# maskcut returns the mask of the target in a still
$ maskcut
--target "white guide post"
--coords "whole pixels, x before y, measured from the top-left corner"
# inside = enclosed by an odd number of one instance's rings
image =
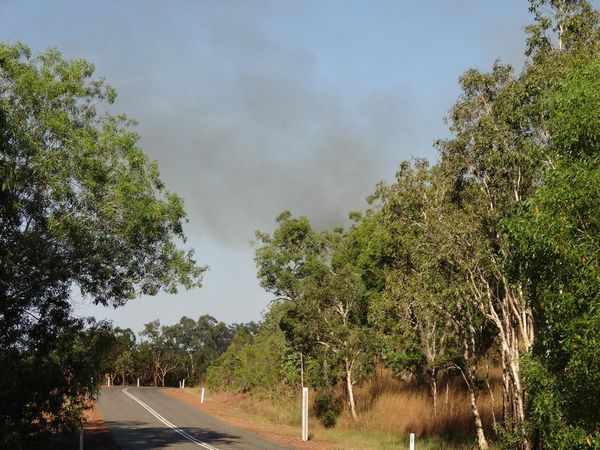
[[[182,389],[185,388],[185,379],[183,379],[182,384]]]
[[[140,381],[138,377],[137,380],[137,387],[140,387]]]
[[[308,388],[304,387],[302,389],[302,441],[308,441]]]
[[[415,435],[414,433],[410,433],[409,442],[409,448],[410,450],[414,450],[415,448]]]
[[[204,403],[205,388],[203,386],[201,389],[201,403]]]

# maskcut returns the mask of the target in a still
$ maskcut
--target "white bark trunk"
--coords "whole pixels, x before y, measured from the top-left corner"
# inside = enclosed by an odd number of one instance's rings
[[[489,448],[478,409],[477,402],[477,388],[475,370],[473,367],[468,367],[464,368],[460,368],[461,373],[469,391],[471,409],[476,429],[476,434],[479,450],[486,450]]]
[[[528,353],[533,345],[534,331],[531,311],[526,305],[521,292],[513,290],[504,279],[505,292],[498,305],[499,311],[490,298],[488,305],[490,318],[497,328],[500,340],[503,368],[503,385],[504,391],[503,396],[504,418],[505,424],[510,424],[516,429],[523,427],[525,422],[524,393],[520,363],[521,356]],[[527,450],[531,449],[531,444],[525,439],[521,448]]]
[[[347,359],[345,359],[346,371],[346,378],[347,388],[349,399],[349,403],[352,417],[355,422],[358,420],[356,412],[355,402],[353,393],[352,372],[353,361],[351,362]]]
[[[472,413],[473,415],[476,427],[476,431],[478,446],[480,450],[487,450],[489,447],[486,439],[477,405],[477,398],[476,389],[473,385],[473,387],[469,387],[470,396]]]

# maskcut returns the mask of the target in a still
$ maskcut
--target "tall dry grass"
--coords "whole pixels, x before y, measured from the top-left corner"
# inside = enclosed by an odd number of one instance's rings
[[[346,413],[340,418],[339,426],[357,428],[363,431],[376,431],[405,434],[414,433],[418,436],[446,436],[459,437],[473,436],[475,429],[471,410],[469,393],[459,377],[447,377],[440,380],[438,387],[437,414],[434,415],[432,398],[427,386],[418,386],[415,382],[398,379],[385,370],[381,370],[368,382],[356,388],[355,393],[359,419],[357,424]],[[493,420],[491,396],[484,382],[481,387],[478,400],[479,412],[487,432],[492,432],[492,424]],[[501,417],[501,386],[498,371],[495,369],[490,371],[490,383],[495,399],[495,418]],[[339,400],[344,401],[344,393]]]
[[[338,385],[335,390],[337,398],[344,410],[335,429],[324,429],[316,420],[311,422],[311,433],[316,433],[320,439],[339,439],[343,448],[396,448],[398,439],[405,439],[411,432],[421,439],[420,448],[452,449],[457,448],[473,448],[475,432],[471,410],[469,393],[459,375],[439,379],[437,415],[433,415],[433,403],[427,386],[419,385],[413,381],[401,380],[384,369],[379,369],[371,379],[359,386],[355,386],[355,396],[358,412],[358,423],[353,421],[345,406],[347,396],[343,384]],[[266,423],[296,427],[300,427],[300,390],[292,396],[282,394],[278,395],[268,391],[237,395],[226,402],[249,415],[258,423]],[[488,436],[493,438],[492,421],[492,401],[485,382],[485,369],[479,375],[481,382],[478,408]],[[491,368],[489,379],[495,398],[495,418],[501,418],[501,369]],[[314,399],[314,391],[309,396]],[[350,445],[350,440],[356,444]]]

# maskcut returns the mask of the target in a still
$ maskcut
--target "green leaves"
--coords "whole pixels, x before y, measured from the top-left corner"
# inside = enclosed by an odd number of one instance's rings
[[[55,348],[53,364],[41,364],[40,379],[21,376],[19,390],[37,391],[35,398],[0,406],[0,428],[18,431],[44,424],[44,416],[56,417],[56,427],[76,419],[78,415],[63,415],[68,404],[78,404],[84,391],[80,376],[66,376],[69,360],[64,358],[65,347],[57,348],[65,331],[81,329],[80,321],[70,318],[69,294],[73,287],[96,303],[119,305],[141,294],[155,294],[161,289],[175,293],[178,286],[199,287],[205,268],[197,265],[192,252],[179,249],[175,242],[185,240],[182,225],[186,218],[182,200],[166,190],[160,179],[156,163],[150,161],[137,144],[138,136],[130,129],[135,123],[124,116],[99,115],[96,111],[114,100],[117,93],[102,80],[93,78],[94,66],[83,60],[65,60],[57,49],[51,49],[34,57],[24,44],[8,45],[1,43],[0,49],[0,298],[0,346],[7,359],[2,361],[9,371],[6,377],[30,370],[30,365]],[[64,396],[55,396],[54,391],[66,388]],[[43,385],[44,370],[51,381]]]
[[[564,155],[579,158],[594,155],[600,145],[600,62],[597,57],[575,57],[563,79],[548,96],[546,101],[549,112],[549,130],[552,137],[552,143],[554,150]]]
[[[527,380],[530,391],[529,404],[530,419],[540,441],[553,448],[588,448],[597,444],[599,418],[597,404],[599,379],[596,368],[600,360],[599,301],[600,260],[598,256],[600,245],[600,210],[598,199],[600,188],[600,141],[598,137],[600,102],[597,91],[600,84],[600,69],[598,58],[577,52],[564,58],[563,76],[545,96],[543,104],[547,111],[550,138],[546,153],[553,155],[553,164],[544,171],[543,181],[518,214],[505,220],[504,225],[510,237],[512,259],[509,265],[515,278],[523,282],[534,312],[538,334],[531,361],[527,365]]]

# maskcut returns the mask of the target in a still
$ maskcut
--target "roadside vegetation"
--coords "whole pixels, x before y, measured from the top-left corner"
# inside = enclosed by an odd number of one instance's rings
[[[110,350],[106,324],[73,316],[70,299],[74,290],[95,303],[118,306],[141,294],[153,295],[162,289],[174,293],[181,286],[188,288],[199,286],[204,268],[196,264],[191,251],[178,248],[177,242],[186,241],[181,227],[186,218],[182,199],[166,190],[160,179],[156,163],[150,161],[137,145],[138,137],[132,130],[133,122],[127,118],[103,113],[116,97],[115,91],[102,80],[93,77],[94,66],[83,60],[66,61],[54,48],[33,57],[25,44],[0,44],[0,380],[0,447],[11,449],[28,448],[51,433],[78,428],[84,411],[96,394],[103,361]]]
[[[600,448],[600,68],[599,13],[586,0],[530,0],[533,23],[527,26],[526,65],[519,71],[498,61],[487,71],[468,69],[459,79],[461,94],[446,117],[452,137],[436,142],[439,153],[436,162],[417,159],[400,163],[394,183],[376,185],[363,212],[349,212],[349,226],[318,231],[307,218],[285,211],[277,216],[271,232],[257,231],[255,259],[260,283],[273,299],[260,324],[227,325],[207,315],[170,325],[150,321],[140,333],[72,316],[69,301],[73,288],[96,303],[118,306],[139,295],[199,286],[205,268],[196,264],[190,251],[178,248],[186,215],[180,198],[164,189],[156,167],[139,148],[129,118],[98,113],[116,96],[103,80],[93,79],[93,66],[83,60],[67,61],[54,49],[32,57],[27,46],[0,44],[0,432],[0,447],[17,449],[53,431],[75,429],[106,375],[113,383],[176,386],[182,381],[240,395],[242,407],[277,424],[298,425],[301,416],[294,406],[302,386],[311,388],[312,415],[320,421],[312,437],[342,435],[363,447],[383,448],[404,445],[411,431],[431,448],[580,449]]]
[[[401,163],[393,185],[378,185],[365,211],[349,213],[352,224],[345,229],[315,230],[308,218],[284,212],[277,217],[274,232],[256,232],[256,261],[260,283],[274,300],[255,336],[236,335],[231,346],[208,368],[207,381],[213,388],[246,393],[276,405],[294,397],[303,385],[313,389],[313,412],[325,426],[380,433],[416,434],[436,438],[469,436],[481,450],[493,445],[509,449],[580,449],[600,447],[600,352],[600,254],[600,58],[599,14],[585,1],[533,1],[529,3],[535,22],[527,27],[526,65],[520,72],[497,61],[489,72],[469,69],[460,78],[462,93],[447,117],[452,137],[438,142],[439,157],[436,163],[418,159]]]

